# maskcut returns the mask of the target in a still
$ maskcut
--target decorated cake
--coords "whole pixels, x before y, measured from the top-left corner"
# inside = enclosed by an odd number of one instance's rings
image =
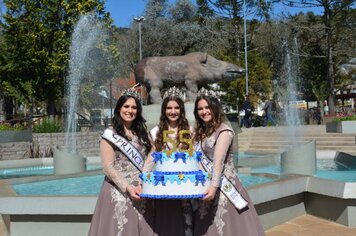
[[[204,193],[210,184],[210,177],[208,173],[199,169],[199,165],[201,154],[201,152],[193,152],[190,154],[187,152],[154,152],[152,156],[155,163],[154,171],[150,172],[144,172],[139,175],[142,181],[142,187],[143,191],[140,196],[144,198],[176,199],[195,198],[200,198],[204,196]]]

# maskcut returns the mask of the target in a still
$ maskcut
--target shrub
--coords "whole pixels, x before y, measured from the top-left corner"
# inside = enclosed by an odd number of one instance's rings
[[[48,119],[44,119],[42,122],[38,124],[34,124],[33,129],[33,133],[56,133],[63,132],[64,129],[63,128],[61,124],[57,121],[53,119],[47,118]]]
[[[333,121],[352,121],[356,120],[356,115],[354,115],[352,116],[338,117],[333,119]]]
[[[16,124],[13,126],[9,124],[5,123],[1,123],[3,124],[0,124],[0,131],[17,131],[24,130],[25,128],[24,126],[20,124]]]

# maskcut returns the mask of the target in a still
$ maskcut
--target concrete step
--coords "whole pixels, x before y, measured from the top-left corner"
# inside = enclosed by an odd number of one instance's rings
[[[316,149],[321,151],[326,150],[337,151],[341,151],[353,154],[356,153],[356,134],[326,133],[326,129],[325,125],[306,125],[302,126],[294,127],[293,138],[290,138],[288,127],[284,126],[272,127],[264,127],[242,128],[242,132],[236,135],[237,145],[239,151],[269,153],[279,153],[295,145],[306,143],[311,140],[316,140]]]
[[[239,148],[248,148],[252,150],[253,149],[264,149],[262,148],[271,149],[288,149],[291,147],[296,146],[294,145],[254,145],[252,146],[239,146]],[[319,150],[335,150],[344,151],[342,150],[356,151],[356,147],[350,146],[318,146],[317,144],[316,149]]]
[[[282,137],[325,137],[338,138],[342,137],[351,138],[355,138],[356,136],[356,135],[352,134],[330,133],[321,133],[317,132],[303,133],[290,133],[292,134],[287,133],[269,132],[242,132],[244,133],[239,133],[238,136],[242,137],[249,136],[253,135],[257,137],[269,137],[273,136]]]
[[[346,135],[355,136],[356,134],[351,134],[331,133],[327,133],[326,131],[326,127],[324,126],[317,127],[313,126],[309,125],[311,126],[305,125],[307,126],[299,126],[294,129],[290,129],[287,127],[267,127],[247,128],[242,128],[242,134],[251,132],[258,133],[278,133],[282,134],[293,133],[314,134],[312,133],[327,134],[332,136],[335,135],[335,136],[342,135]]]
[[[238,145],[244,145],[242,144],[251,145],[262,145],[260,144],[267,145],[274,145],[278,144],[282,145],[286,145],[290,144],[291,145],[307,143],[307,142],[312,141],[312,139],[310,140],[296,140],[292,141],[284,140],[267,140],[263,141],[249,140],[238,140]],[[349,140],[315,140],[317,145],[322,146],[334,145],[339,146],[356,146],[355,142],[353,140],[347,141]]]
[[[288,150],[288,148],[284,148],[280,147],[278,148],[262,147],[256,148],[258,147],[239,147],[238,150],[240,152],[260,153],[264,153],[279,154],[286,150]],[[324,148],[317,148],[318,151],[334,151],[345,152],[352,155],[356,155],[356,149],[352,149],[342,148],[343,149],[330,147],[326,147]]]

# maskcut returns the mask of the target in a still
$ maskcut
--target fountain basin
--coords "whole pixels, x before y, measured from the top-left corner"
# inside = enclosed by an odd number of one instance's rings
[[[81,173],[86,171],[86,160],[82,154],[76,153],[68,151],[66,148],[62,148],[57,146],[54,150],[53,156],[54,160],[53,165],[54,163],[54,174],[57,175],[73,174],[77,173]]]
[[[291,174],[314,175],[316,172],[316,147],[315,140],[308,143],[300,145],[295,146],[286,151],[281,154],[281,170],[282,174]]]

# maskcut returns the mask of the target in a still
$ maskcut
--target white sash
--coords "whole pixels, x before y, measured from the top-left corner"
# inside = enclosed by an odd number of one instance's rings
[[[142,170],[144,163],[144,159],[141,154],[131,143],[121,136],[117,134],[116,134],[110,129],[106,129],[102,135],[102,138],[112,143],[122,151],[125,155],[135,166],[138,170],[142,172]]]
[[[228,180],[224,174],[223,174],[221,178],[221,182],[219,188],[237,209],[240,210],[244,209],[248,204],[248,203],[237,190],[233,184]],[[202,165],[207,172],[212,173],[213,169],[213,162],[202,152],[201,145],[197,143],[196,147],[196,151],[200,151],[202,153],[201,157],[201,161]]]

